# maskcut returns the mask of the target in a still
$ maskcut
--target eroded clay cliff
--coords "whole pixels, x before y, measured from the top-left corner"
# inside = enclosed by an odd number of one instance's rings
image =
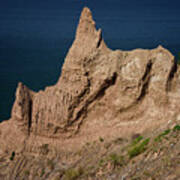
[[[160,46],[158,48],[151,50],[138,49],[130,51],[123,51],[119,50],[113,51],[108,48],[103,40],[101,30],[96,30],[94,21],[91,13],[88,8],[84,8],[81,15],[74,42],[68,53],[63,66],[61,75],[56,85],[46,88],[44,91],[34,92],[21,83],[17,84],[16,99],[12,109],[11,119],[0,124],[0,142],[2,151],[14,150],[19,151],[38,152],[39,147],[43,144],[51,144],[61,149],[65,149],[79,147],[87,141],[103,137],[125,136],[129,134],[138,133],[162,126],[166,126],[171,121],[180,119],[180,74],[173,55],[167,50]]]

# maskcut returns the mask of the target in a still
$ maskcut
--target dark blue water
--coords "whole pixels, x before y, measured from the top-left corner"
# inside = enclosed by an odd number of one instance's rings
[[[121,49],[128,50],[136,48],[155,48],[160,44],[169,49],[176,56],[180,50],[180,13],[179,8],[180,3],[177,1],[159,0],[158,2],[154,1],[140,0],[128,0],[124,1],[114,0],[107,0],[98,2],[94,0],[64,0],[60,1],[54,0],[53,3],[49,0],[44,1],[40,0],[38,2],[34,0],[29,2],[21,0],[6,0],[6,2],[2,3],[0,9],[0,121],[9,118],[12,105],[14,100],[15,90],[18,82],[21,81],[35,91],[42,89],[46,86],[54,84],[58,79],[65,56],[74,38],[75,31],[80,13],[82,9],[85,5],[90,7],[93,13],[97,26],[102,28],[105,41],[110,48],[115,49]]]

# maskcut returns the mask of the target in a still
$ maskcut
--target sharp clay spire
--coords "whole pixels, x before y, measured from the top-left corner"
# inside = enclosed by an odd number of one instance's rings
[[[92,14],[89,8],[85,7],[82,11],[80,18],[79,23],[77,30],[76,36],[83,36],[81,35],[85,33],[86,34],[88,33],[90,35],[95,35],[97,33],[95,25],[95,21],[93,19]]]
[[[82,19],[93,21],[91,10],[87,7],[84,7],[81,13],[81,14],[80,20],[84,20]]]
[[[102,33],[101,29],[97,30],[95,26],[96,23],[95,22],[93,19],[92,14],[89,8],[85,7],[82,11],[76,33],[76,36],[71,48],[70,48],[69,52],[67,56],[68,62],[74,60],[72,61],[76,61],[82,59],[97,48],[101,48],[102,50],[107,48],[102,38]]]

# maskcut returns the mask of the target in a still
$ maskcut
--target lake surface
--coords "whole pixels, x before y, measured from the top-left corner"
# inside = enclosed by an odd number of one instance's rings
[[[107,0],[98,2],[94,0],[88,1],[72,0],[52,1],[48,0],[44,2],[43,0],[29,2],[13,0],[13,4],[10,0],[8,0],[0,6],[0,121],[9,119],[12,106],[14,100],[17,84],[20,80],[31,89],[37,91],[47,86],[52,85],[56,82],[60,75],[62,65],[67,52],[73,41],[81,10],[85,6],[90,7],[98,28],[102,28],[103,32],[103,37],[108,46],[113,49],[130,50],[136,48],[146,48],[151,49],[156,47],[160,44],[167,48],[176,56],[180,50],[180,13],[179,8],[180,3],[175,1],[170,2],[166,0],[152,1],[143,0],[133,1],[128,0],[119,2],[118,0]]]

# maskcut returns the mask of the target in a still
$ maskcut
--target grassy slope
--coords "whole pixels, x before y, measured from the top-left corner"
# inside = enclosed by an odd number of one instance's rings
[[[17,155],[13,153],[9,156],[6,155],[0,158],[0,179],[6,180],[7,179],[19,179],[23,180],[31,179],[36,180],[46,179],[55,180],[62,179],[66,180],[83,179],[113,179],[115,180],[120,179],[139,180],[143,179],[154,180],[154,179],[161,180],[171,180],[180,179],[180,126],[178,125],[175,127],[147,135],[136,135],[130,138],[117,138],[110,142],[100,137],[98,141],[94,142],[87,142],[83,148],[77,152],[66,153],[52,156],[48,156],[48,145],[43,147],[42,156],[36,157],[32,155]]]

